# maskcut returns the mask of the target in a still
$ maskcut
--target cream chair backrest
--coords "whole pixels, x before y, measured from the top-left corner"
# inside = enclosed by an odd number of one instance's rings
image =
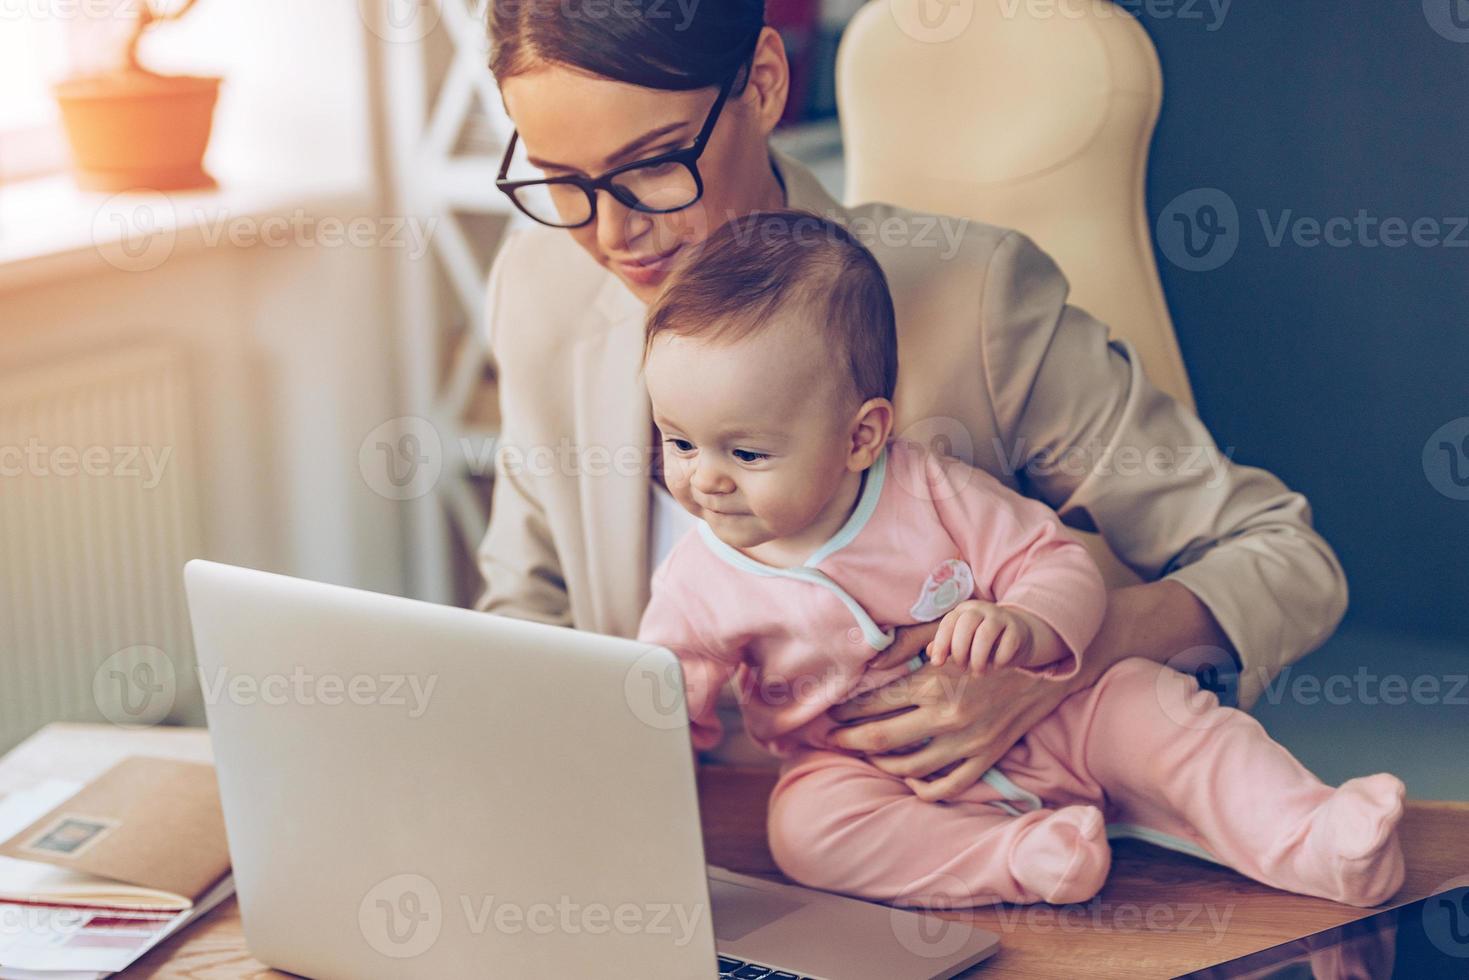
[[[838,58],[838,95],[846,157],[848,203],[877,201],[1019,229],[1052,255],[1071,283],[1071,302],[1091,312],[1136,348],[1151,382],[1192,408],[1192,394],[1158,276],[1145,202],[1146,156],[1162,98],[1161,70],[1151,40],[1131,15],[1106,0],[872,0],[857,13],[844,35]],[[1139,581],[1095,535],[1077,532],[1112,587]]]
[[[1138,350],[1151,381],[1190,407],[1193,399],[1157,273],[1145,203],[1147,151],[1161,102],[1162,80],[1155,49],[1141,26],[1124,9],[1102,0],[873,0],[860,10],[845,32],[838,58],[838,95],[846,153],[848,203],[879,201],[1019,229],[1054,257],[1072,285],[1072,302],[1097,316]]]

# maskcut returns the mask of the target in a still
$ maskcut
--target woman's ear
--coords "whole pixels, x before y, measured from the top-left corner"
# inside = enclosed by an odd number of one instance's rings
[[[766,26],[762,31],[755,48],[746,89],[739,98],[748,104],[756,119],[763,134],[768,136],[773,130],[783,114],[789,92],[790,72],[783,40],[774,28]]]
[[[865,470],[874,463],[886,445],[894,424],[894,410],[891,401],[885,398],[872,398],[863,403],[858,410],[852,425],[848,466],[850,470],[857,471]]]

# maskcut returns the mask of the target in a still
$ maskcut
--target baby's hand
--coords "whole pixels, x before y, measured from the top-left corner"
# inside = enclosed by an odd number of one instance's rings
[[[941,665],[950,658],[977,675],[989,669],[1018,664],[1029,664],[1036,651],[1038,632],[1053,633],[1050,627],[1018,609],[972,599],[959,603],[944,616],[929,650],[931,663]]]

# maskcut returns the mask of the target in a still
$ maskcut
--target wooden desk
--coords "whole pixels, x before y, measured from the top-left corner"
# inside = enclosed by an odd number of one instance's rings
[[[970,920],[1002,935],[1002,951],[966,976],[977,978],[1172,977],[1362,917],[1363,910],[1273,890],[1213,865],[1132,841],[1117,841],[1112,875],[1100,896],[1084,906],[997,907],[944,915],[948,920]],[[149,754],[208,760],[210,747],[203,731],[158,729],[130,732],[106,727],[55,725],[44,730],[0,760],[0,795],[47,778],[89,779],[127,754]],[[700,775],[700,796],[708,860],[744,873],[777,875],[764,838],[764,808],[774,775],[763,771],[706,768]],[[245,950],[238,910],[232,899],[130,969],[128,977],[217,979],[285,976],[253,960]],[[1449,879],[1469,872],[1469,803],[1411,802],[1403,833],[1409,869],[1407,882],[1392,904],[1403,904],[1433,893]]]

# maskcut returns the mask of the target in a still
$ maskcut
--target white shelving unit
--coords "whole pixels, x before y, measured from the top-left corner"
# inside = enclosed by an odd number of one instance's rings
[[[488,56],[484,25],[488,0],[438,0],[418,5],[410,21],[389,23],[405,4],[363,4],[378,9],[379,23],[369,25],[381,44],[380,80],[390,154],[388,182],[395,212],[433,223],[431,259],[400,264],[396,311],[400,398],[405,419],[425,418],[438,434],[443,472],[431,492],[407,502],[410,587],[416,596],[436,602],[465,601],[462,588],[455,588],[456,540],[466,556],[474,554],[488,518],[486,489],[475,482],[473,466],[488,453],[463,453],[462,446],[484,447],[496,431],[470,418],[489,366],[483,336],[485,281],[497,241],[514,210],[494,186],[499,160],[511,131],[493,78],[486,67]],[[488,228],[484,216],[499,219]]]

